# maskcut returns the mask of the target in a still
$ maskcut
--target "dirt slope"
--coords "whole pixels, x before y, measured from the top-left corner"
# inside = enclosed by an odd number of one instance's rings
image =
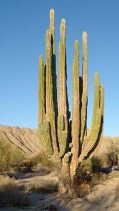
[[[26,155],[31,155],[40,151],[41,150],[41,146],[40,145],[38,136],[37,131],[36,129],[24,128],[9,126],[4,126],[0,125],[0,135],[4,138],[9,142],[20,148]]]

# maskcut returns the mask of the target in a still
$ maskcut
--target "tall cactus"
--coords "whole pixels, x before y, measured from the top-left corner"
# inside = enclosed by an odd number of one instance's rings
[[[76,40],[74,44],[74,59],[72,71],[72,120],[70,120],[68,103],[67,86],[67,76],[66,53],[66,24],[65,19],[62,19],[60,27],[59,57],[58,85],[56,87],[56,71],[55,38],[54,13],[54,9],[50,9],[50,26],[46,33],[46,63],[45,65],[43,57],[40,57],[39,64],[40,71],[39,88],[39,116],[38,120],[40,139],[41,144],[45,147],[45,149],[52,159],[58,171],[59,175],[59,189],[61,193],[72,192],[70,191],[74,188],[73,184],[73,180],[77,173],[77,169],[81,162],[95,152],[102,136],[103,125],[104,117],[104,88],[100,84],[99,75],[96,71],[94,81],[94,105],[93,110],[92,125],[90,131],[87,136],[87,115],[88,93],[88,76],[87,53],[87,34],[88,33],[84,32],[82,37],[83,43],[83,47],[82,76],[80,75],[79,68],[80,64],[79,59],[79,42]],[[57,93],[58,95],[58,104],[57,101]]]

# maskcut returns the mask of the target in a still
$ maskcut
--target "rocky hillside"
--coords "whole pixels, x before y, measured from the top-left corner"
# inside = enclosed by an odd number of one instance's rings
[[[36,129],[24,128],[9,126],[4,126],[0,125],[0,135],[5,139],[12,144],[13,144],[19,148],[27,155],[32,155],[36,153],[41,151],[41,149],[42,149],[40,145],[39,140]]]
[[[11,126],[4,126],[0,125],[0,135],[4,138],[9,142],[15,145],[21,149],[25,154],[29,156],[29,155],[33,155],[36,153],[41,151],[42,150],[42,146],[40,145],[40,141],[39,141],[37,129],[23,128]],[[96,154],[98,154],[100,155],[108,153],[108,151],[114,147],[115,146],[119,151],[119,137],[104,137],[101,143],[96,152]]]

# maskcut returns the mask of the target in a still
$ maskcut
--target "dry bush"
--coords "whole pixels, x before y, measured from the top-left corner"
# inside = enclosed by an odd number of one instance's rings
[[[8,169],[19,167],[23,161],[24,157],[24,156],[20,149],[19,149],[13,145],[9,143],[4,139],[1,136],[0,138],[0,169],[1,173],[3,171],[10,170]]]
[[[115,198],[119,199],[119,186],[118,184],[115,188]]]
[[[119,162],[118,159],[119,151],[118,147],[114,144],[112,144],[108,150],[107,156],[108,158],[108,163],[111,167],[119,164],[117,163]]]
[[[40,167],[44,167],[52,169],[53,167],[53,163],[48,156],[44,153],[38,153],[38,154],[31,158],[31,160],[30,160],[33,166],[41,165],[40,166]]]
[[[29,204],[29,203],[26,192],[24,191],[23,187],[19,187],[18,182],[19,181],[16,181],[8,177],[2,176],[0,176],[0,207],[8,207],[21,206],[25,206]]]
[[[34,169],[35,171],[37,167],[40,168],[47,170],[48,174],[49,173],[53,170],[53,164],[49,158],[44,154],[42,153],[38,153],[38,154],[34,156],[29,158],[25,158],[19,167],[18,170],[24,173],[27,173],[34,172]]]
[[[102,166],[102,162],[100,158],[95,156],[91,158],[89,158],[86,160],[84,160],[78,168],[78,177],[86,180],[89,179],[90,175],[91,177],[94,176],[95,174],[99,174],[101,171]]]
[[[37,181],[35,178],[35,181],[34,179],[30,185],[29,191],[32,192],[41,192],[48,193],[52,193],[58,190],[58,185],[57,181],[53,180],[48,179],[50,180],[48,181],[42,181],[37,179]]]

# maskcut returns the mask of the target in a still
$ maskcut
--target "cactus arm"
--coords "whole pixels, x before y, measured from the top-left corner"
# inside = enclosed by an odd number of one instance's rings
[[[55,12],[54,14],[54,9],[51,9],[50,12],[50,24],[49,29],[51,34],[51,38],[52,54],[52,69],[53,85],[53,91],[54,105],[56,116],[55,114],[56,119],[55,121],[57,122],[57,116],[58,110],[57,106],[58,108],[57,101],[57,87],[56,72],[56,54],[55,50],[56,52],[55,47],[56,49],[55,44],[55,25],[54,16]],[[57,128],[57,123],[56,125]]]
[[[51,43],[53,46],[53,55],[55,55],[55,30],[54,17],[54,9],[51,9],[50,12],[50,24],[49,28],[50,30],[52,43]]]
[[[42,55],[39,59],[39,80],[38,95],[38,105],[39,103],[38,108],[38,124],[39,130],[42,124],[43,124],[45,113],[45,72],[44,59]]]
[[[63,115],[60,114],[58,117],[58,140],[60,152],[59,153],[59,157],[63,157],[66,151],[67,141],[67,131],[65,129],[65,123]]]
[[[67,93],[67,84],[66,67],[66,30],[65,21],[66,20],[62,19],[60,29],[60,35],[59,52],[59,75],[58,80],[59,78],[58,89],[59,87],[58,92],[59,92],[58,95],[59,100],[58,103],[58,139],[60,150],[60,156],[63,156],[66,151],[68,138],[68,110]],[[63,125],[63,130],[61,130],[61,125]]]
[[[92,152],[93,147],[97,148],[96,147],[100,139],[102,127],[102,119],[103,101],[104,103],[103,96],[103,89],[100,88],[100,83],[99,76],[98,72],[96,72],[94,78],[94,103],[93,110],[92,125],[91,130],[88,137],[85,138],[83,145],[81,157],[86,157],[86,156],[91,154]]]
[[[53,153],[53,149],[51,141],[51,135],[50,124],[45,118],[42,125],[40,132],[41,130],[40,138],[40,142],[44,148],[46,152],[50,155],[54,154]]]
[[[85,135],[86,135],[87,129],[87,111],[88,95],[88,75],[87,60],[87,33],[85,32],[84,31],[82,36],[83,44],[83,59],[82,63],[83,61],[82,70],[82,79],[83,83],[82,92],[82,99],[81,114],[81,137],[80,139],[82,143]]]
[[[96,116],[97,109],[99,108],[100,100],[100,81],[99,74],[100,73],[96,72],[94,78],[94,102],[93,111],[92,124],[91,128],[93,129],[95,124]]]
[[[62,19],[60,29],[60,35],[59,52],[59,99],[58,112],[63,115],[64,115],[65,121],[65,125],[67,129],[68,124],[67,123],[68,107],[67,102],[67,84],[66,67],[66,30],[65,21],[66,20]]]
[[[55,154],[56,152],[57,154],[58,150],[56,135],[56,130],[55,115],[55,111],[53,97],[53,84],[52,67],[52,52],[51,39],[51,35],[50,30],[47,30],[46,35],[46,116],[47,120],[50,124],[51,132],[51,141],[53,148]]]
[[[82,150],[82,152],[79,158],[79,163],[80,163],[90,155],[94,150],[98,141],[98,138],[100,134],[101,120],[101,109],[98,109],[97,111],[95,125],[94,129],[93,129],[88,137],[86,137],[85,144]]]
[[[74,44],[74,61],[72,71],[72,144],[73,146],[71,151],[72,153],[72,158],[70,168],[70,172],[72,176],[75,175],[75,172],[77,168],[78,162],[79,150],[79,146],[80,146],[79,142],[80,120],[80,114],[79,110],[80,106],[79,95],[79,42],[76,40]]]
[[[100,89],[100,106],[101,110],[102,118],[104,118],[104,88],[101,84]]]

